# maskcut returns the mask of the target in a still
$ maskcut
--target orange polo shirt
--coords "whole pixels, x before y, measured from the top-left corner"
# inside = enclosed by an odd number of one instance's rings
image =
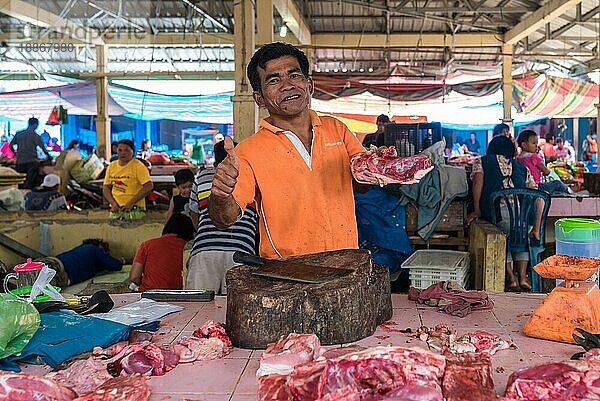
[[[310,115],[313,129],[312,160],[310,169],[295,147],[280,128],[273,126],[265,119],[261,120],[259,131],[239,144],[236,148],[240,164],[238,180],[233,193],[234,198],[243,210],[255,200],[259,214],[260,255],[266,258],[276,258],[342,249],[356,249],[358,245],[357,230],[350,164],[351,157],[365,151],[360,142],[342,122],[330,117],[320,117],[311,110]]]

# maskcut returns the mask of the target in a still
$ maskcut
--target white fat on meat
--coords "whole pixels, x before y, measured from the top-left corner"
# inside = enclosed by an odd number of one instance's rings
[[[179,356],[179,363],[190,363],[199,360],[209,360],[222,358],[229,353],[229,348],[223,340],[217,337],[205,338],[200,338],[193,336],[189,337],[184,337],[171,347],[172,351]]]
[[[91,357],[84,360],[77,360],[65,369],[47,374],[46,377],[50,378],[62,385],[70,388],[75,391],[78,395],[84,395],[94,391],[97,388],[112,377],[107,370],[107,362]]]
[[[0,400],[8,400],[6,401],[19,400],[52,401],[73,401],[78,395],[71,389],[61,385],[54,380],[43,376],[0,371]]]
[[[273,374],[288,374],[292,372],[295,366],[312,361],[320,357],[325,351],[321,346],[319,338],[313,334],[306,334],[290,333],[289,335],[281,337],[277,342],[269,344],[261,357],[260,365],[257,371],[257,377]]]

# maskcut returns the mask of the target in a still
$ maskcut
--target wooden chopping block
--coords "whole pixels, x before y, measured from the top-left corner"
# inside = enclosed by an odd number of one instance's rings
[[[316,334],[323,345],[350,343],[372,335],[378,324],[391,319],[392,310],[389,272],[385,266],[372,265],[370,252],[365,250],[341,250],[294,257],[287,259],[294,262],[313,265],[354,269],[354,272],[344,277],[320,284],[309,284],[256,276],[251,274],[255,267],[242,265],[229,270],[227,274],[227,304],[226,323],[227,331],[234,346],[241,348],[264,349],[267,345],[292,332]]]

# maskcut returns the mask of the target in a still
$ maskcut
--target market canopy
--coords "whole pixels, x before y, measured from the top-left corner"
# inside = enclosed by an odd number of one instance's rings
[[[457,91],[457,85],[451,90],[436,88],[424,88],[420,86],[377,87],[375,92],[362,87],[353,95],[344,97],[336,96],[329,92],[328,100],[313,98],[312,107],[317,111],[339,117],[355,132],[373,132],[376,115],[383,113],[392,116],[426,116],[429,121],[436,121],[446,125],[458,125],[485,126],[497,124],[502,117],[502,94],[500,90],[490,91],[490,87],[496,85],[486,81],[468,84],[470,90],[465,90],[466,86]],[[188,96],[159,94],[112,83],[108,87],[108,111],[110,116],[123,116],[147,120],[166,119],[223,124],[232,123],[233,109],[231,100],[232,92],[206,95],[194,95]],[[598,85],[584,81],[541,75],[537,77],[523,77],[514,80],[515,98],[513,117],[517,123],[533,121],[543,117],[595,117],[595,105],[598,101]],[[71,115],[96,115],[96,86],[94,81],[86,81],[67,85],[14,92],[0,93],[0,114],[18,119],[25,119],[34,115],[44,120],[54,106],[63,105]],[[427,96],[422,100],[418,100],[425,92],[441,94],[441,98]],[[408,99],[412,96],[404,96],[412,90],[415,94],[413,101]],[[332,88],[320,87],[322,92]],[[392,117],[395,122],[401,117]]]
[[[111,116],[121,115],[134,118],[147,120],[166,119],[215,123],[232,123],[232,105],[230,99],[232,93],[209,95],[187,96],[164,95],[148,92],[113,84],[109,84],[108,89],[108,111]],[[71,115],[96,115],[96,86],[94,81],[87,81],[78,83],[60,86],[14,92],[0,93],[0,113],[19,119],[25,119],[33,115],[43,119],[47,117],[53,107],[63,105]]]
[[[519,99],[519,105],[523,113],[559,118],[580,117],[595,117],[597,112],[595,104],[600,102],[599,97],[599,85],[592,82],[544,75],[540,75],[536,78],[527,78],[515,80],[515,93]]]

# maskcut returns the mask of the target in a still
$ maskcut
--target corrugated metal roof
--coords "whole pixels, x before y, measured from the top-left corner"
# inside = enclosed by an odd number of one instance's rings
[[[475,33],[507,31],[546,2],[531,0],[460,0],[450,3],[445,0],[290,0],[296,3],[312,33],[392,34],[397,33]],[[233,0],[147,0],[135,1],[101,0],[36,0],[35,5],[65,18],[74,23],[104,30],[122,30],[152,33],[167,32],[189,32],[196,35],[205,32],[233,32]],[[569,10],[519,43],[515,49],[515,64],[537,61],[559,64],[564,68],[586,65],[591,61],[600,33],[599,0],[582,0],[580,5]],[[333,49],[314,49],[315,71],[337,70],[355,74],[372,69],[376,73],[390,73],[400,62],[419,67],[443,65],[449,62],[464,66],[499,66],[501,61],[499,48],[430,48],[379,50]],[[233,50],[231,46],[214,46],[204,45],[172,48],[145,47],[110,47],[108,56],[111,70],[122,71],[130,68],[205,71],[232,71]],[[20,59],[41,71],[86,71],[95,68],[95,51],[91,48],[78,47],[71,52],[56,54],[26,54],[14,48],[0,49],[0,55],[7,61]],[[22,35],[24,25],[20,20],[0,15],[0,35]],[[274,24],[275,32],[281,24],[281,18],[276,16]]]

